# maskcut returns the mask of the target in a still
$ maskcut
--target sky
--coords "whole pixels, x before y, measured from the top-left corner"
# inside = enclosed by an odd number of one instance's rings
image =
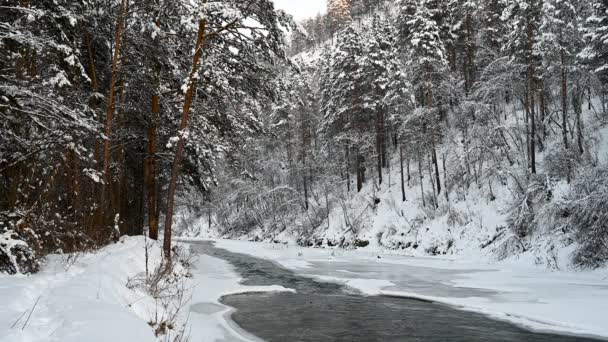
[[[277,8],[285,10],[288,13],[294,16],[298,20],[304,19],[316,16],[319,13],[324,13],[326,10],[326,0],[273,0]]]

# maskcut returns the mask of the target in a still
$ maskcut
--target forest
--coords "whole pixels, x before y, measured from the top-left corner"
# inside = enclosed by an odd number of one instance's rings
[[[281,77],[284,98],[263,121],[268,134],[255,138],[229,162],[239,164],[239,169],[225,163],[217,187],[210,189],[203,205],[184,214],[182,224],[193,236],[198,234],[310,246],[347,248],[372,246],[418,256],[478,252],[491,261],[529,254],[538,263],[553,269],[568,267],[598,268],[608,260],[607,192],[606,101],[608,5],[605,1],[546,0],[443,1],[419,0],[384,1],[328,0],[327,14],[298,23],[298,29],[290,35],[288,50],[293,65]]]
[[[560,250],[574,248],[565,263],[586,268],[603,267],[608,260],[608,108],[608,2],[601,0],[328,0],[327,13],[298,23],[268,0],[175,1],[161,0],[70,1],[5,0],[0,5],[0,271],[10,273],[35,273],[44,255],[94,250],[115,242],[121,235],[143,235],[164,241],[163,257],[172,258],[172,236],[201,234],[298,245],[351,248],[371,245],[429,255],[462,253],[469,249],[488,250],[500,259],[530,251],[550,267],[561,267]]]

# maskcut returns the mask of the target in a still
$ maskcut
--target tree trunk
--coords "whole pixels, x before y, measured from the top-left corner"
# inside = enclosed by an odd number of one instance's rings
[[[546,113],[546,109],[544,91],[544,81],[542,75],[538,82],[539,92],[538,90],[539,95],[540,107],[539,109],[540,113],[540,133],[538,137],[539,144],[541,149],[544,149],[544,141],[546,137],[546,132],[547,134],[545,123]]]
[[[529,81],[529,91],[530,129],[530,135],[529,139],[530,145],[530,166],[532,174],[536,174],[536,143],[535,145],[536,137],[535,98],[535,73],[534,56],[532,55],[533,47],[533,30],[532,23],[528,22],[527,33],[528,37],[529,69],[528,75]]]
[[[117,213],[125,213],[120,210],[122,209],[126,209],[122,204],[123,199],[122,194],[127,192],[125,179],[126,171],[126,166],[123,159],[123,152],[122,133],[124,121],[124,73],[122,71],[119,82],[118,101],[116,134],[117,138],[117,145],[114,150],[114,160],[118,167],[117,169],[119,174],[118,178],[113,185],[113,208],[112,212]],[[124,57],[121,60],[121,65],[125,66],[126,61]],[[125,231],[121,229],[121,233]],[[121,226],[123,225],[121,221]]]
[[[421,195],[423,206],[424,207],[426,207],[426,201],[425,199],[423,182],[424,177],[422,169],[422,157],[420,151],[418,151],[418,168],[420,181]]]
[[[65,163],[66,193],[66,205],[68,209],[73,208],[73,191],[72,187],[74,182],[72,176],[72,169],[71,150],[70,146],[66,147],[65,159]]]
[[[156,162],[155,158],[156,152],[156,140],[157,120],[157,116],[159,112],[159,95],[154,95],[152,99],[152,108],[150,124],[148,131],[147,161],[146,162],[146,181],[148,189],[148,217],[149,235],[151,239],[158,240],[158,223],[156,213]]]
[[[363,169],[364,167],[362,164],[362,158],[358,150],[357,149],[356,157],[356,161],[357,181],[357,190],[359,193],[362,189],[364,181],[364,173]]]
[[[529,122],[530,118],[529,92],[526,85],[526,88],[524,98],[524,115],[525,127],[526,147],[527,169],[529,170],[531,166],[530,157],[531,156],[530,149],[530,126]]]
[[[404,166],[403,151],[403,147],[401,143],[399,144],[400,160],[400,173],[401,183],[402,201],[405,202],[406,200],[405,188],[404,171]]]
[[[467,39],[466,46],[466,56],[465,79],[465,94],[468,96],[473,85],[475,80],[474,79],[474,50],[473,43],[471,22],[470,13],[467,12],[465,22]]]
[[[444,184],[445,188],[444,193],[446,201],[447,202],[449,202],[448,183],[447,177],[446,158],[445,154],[444,153],[442,160],[444,175]]]
[[[195,86],[195,77],[198,69],[198,65],[202,50],[203,41],[205,33],[206,24],[206,20],[199,20],[199,26],[196,47],[193,60],[192,69],[189,77],[187,90],[184,103],[182,117],[178,133],[178,142],[172,168],[167,197],[167,206],[163,246],[165,256],[169,261],[171,258],[171,235],[174,204],[174,200],[181,163],[183,155],[183,151],[185,143],[183,136],[186,130]]]
[[[582,110],[584,94],[584,88],[582,91],[577,79],[577,86],[576,88],[577,94],[573,96],[574,105],[574,109],[576,114],[576,135],[578,148],[581,155],[584,153],[583,135],[582,118]]]
[[[346,171],[347,187],[347,192],[350,192],[351,190],[351,176],[350,174],[351,170],[351,166],[349,149],[350,149],[348,145],[346,145],[345,150]]]
[[[433,196],[433,200],[435,208],[436,210],[438,207],[438,203],[437,196],[439,194],[435,192],[435,181],[433,175],[433,168],[432,164],[434,161],[433,162],[432,152],[428,159],[426,159],[428,163],[428,166],[429,178],[431,182]]]
[[[408,154],[406,165],[407,163],[406,169],[407,167],[407,181],[408,187],[410,186],[411,178],[411,174],[410,169],[411,159],[409,155]]]
[[[79,173],[79,157],[77,153],[72,150],[73,158],[72,156],[73,166],[73,172],[72,176],[73,180],[73,184],[72,189],[74,193],[74,200],[73,205],[74,211],[78,218],[80,218],[81,199]]]
[[[93,92],[97,92],[98,88],[96,73],[94,62],[94,58],[91,43],[90,33],[87,31],[85,31],[85,38],[87,50],[88,58],[88,75],[91,80],[91,87]]]
[[[433,141],[432,154],[432,161],[434,165],[436,182],[437,190],[437,194],[440,194],[442,189],[441,184],[440,177],[440,173],[438,164],[438,160],[437,156],[436,149]]]
[[[103,168],[103,174],[104,184],[102,185],[101,198],[101,203],[104,203],[107,195],[108,190],[111,186],[111,178],[109,173],[110,159],[110,143],[112,120],[114,109],[114,101],[115,85],[116,81],[118,60],[121,47],[121,39],[123,27],[123,21],[126,4],[126,0],[121,0],[117,25],[114,50],[111,69],[111,74],[110,87],[108,95],[108,101],[104,134],[103,159],[104,157]],[[113,219],[113,217],[108,217],[107,214],[114,215],[109,212],[103,213],[106,219]]]
[[[561,57],[561,84],[562,106],[562,134],[564,146],[567,151],[569,149],[567,127],[568,100],[567,74],[565,57],[565,53],[563,48],[560,53]]]
[[[308,191],[307,177],[305,172],[302,177],[303,178],[304,196],[305,210],[307,211],[309,210]]]
[[[377,160],[378,183],[382,185],[383,179],[382,169],[385,165],[385,161],[383,158],[385,148],[383,140],[384,138],[383,115],[383,111],[380,109],[378,109],[376,115],[376,138]]]

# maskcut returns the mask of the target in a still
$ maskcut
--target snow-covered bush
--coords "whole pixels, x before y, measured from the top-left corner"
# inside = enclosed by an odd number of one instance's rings
[[[521,238],[529,235],[534,232],[536,227],[535,216],[536,208],[544,204],[551,199],[553,195],[550,182],[548,178],[541,176],[534,176],[529,179],[528,183],[523,191],[517,194],[512,203],[510,211],[509,223],[512,230],[515,235]]]
[[[572,185],[572,191],[569,197],[563,205],[563,214],[567,227],[575,232],[580,246],[574,257],[574,262],[578,265],[585,267],[600,267],[608,263],[608,169],[600,167],[581,174]]]
[[[20,234],[12,230],[0,231],[0,273],[6,273],[12,275],[20,273],[23,274],[29,274],[37,272],[40,267],[40,261],[31,244],[28,243],[27,240],[35,240],[36,236],[31,230],[27,230]]]
[[[521,240],[521,239],[514,235],[510,235],[503,240],[494,251],[494,255],[496,256],[497,260],[503,260],[515,255],[519,254],[527,250],[526,249]]]
[[[550,176],[559,178],[560,179],[568,179],[572,177],[572,173],[578,166],[581,158],[579,153],[572,149],[565,149],[562,144],[557,146],[553,145],[546,151],[545,160],[545,168]]]

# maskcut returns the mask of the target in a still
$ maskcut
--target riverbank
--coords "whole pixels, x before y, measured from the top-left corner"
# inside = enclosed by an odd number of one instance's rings
[[[253,292],[283,292],[292,290],[277,286],[254,287],[240,285],[241,278],[226,261],[196,252],[196,245],[176,244],[184,250],[192,248],[191,264],[187,270],[178,265],[174,271],[180,273],[169,293],[161,294],[163,298],[156,298],[144,288],[142,277],[147,270],[151,276],[161,261],[162,244],[142,237],[122,237],[118,243],[103,248],[97,252],[65,255],[48,255],[40,273],[29,276],[20,275],[16,276],[0,275],[0,342],[109,342],[208,341],[259,341],[242,330],[228,319],[232,309],[218,302],[223,295]],[[162,325],[166,329],[162,333],[158,328]]]
[[[154,331],[148,323],[153,316],[155,305],[154,300],[146,293],[140,289],[127,287],[128,281],[146,270],[146,240],[142,237],[122,237],[118,243],[104,248],[94,253],[86,253],[66,255],[48,255],[40,273],[29,276],[21,275],[12,276],[0,275],[0,342],[83,342],[131,341],[150,342],[157,341]],[[160,262],[160,246],[148,241],[148,263],[152,265]]]

